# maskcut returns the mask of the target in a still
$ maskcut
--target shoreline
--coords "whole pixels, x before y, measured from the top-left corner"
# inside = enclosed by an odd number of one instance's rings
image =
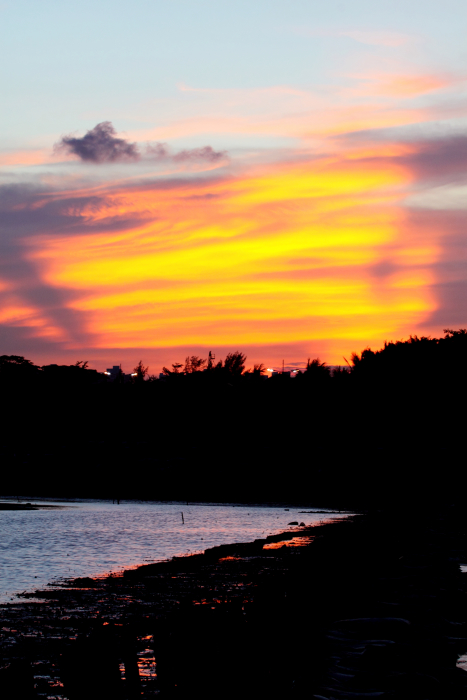
[[[160,567],[173,567],[188,560],[195,561],[201,558],[209,563],[212,559],[227,557],[234,554],[239,557],[260,552],[263,547],[268,549],[281,542],[288,543],[292,540],[305,540],[310,538],[309,532],[319,527],[339,521],[343,517],[334,519],[333,515],[344,515],[346,511],[314,510],[299,511],[299,514],[319,514],[328,515],[329,519],[306,525],[302,522],[293,522],[289,524],[293,529],[286,530],[247,542],[237,542],[217,545],[195,552],[180,554],[175,556],[146,563],[140,563],[122,569],[89,576],[67,577],[60,578],[55,582],[51,582],[44,588],[14,593],[15,600],[0,603],[0,609],[21,604],[32,599],[42,600],[49,600],[53,593],[81,587],[85,581],[92,588],[96,588],[101,584],[123,578],[144,577]],[[36,510],[40,508],[35,504],[25,504],[27,510]],[[353,517],[355,513],[349,513],[347,517]],[[55,508],[62,508],[67,506],[55,506]],[[293,542],[291,546],[298,546]]]
[[[294,502],[288,501],[263,501],[257,502],[246,500],[247,501],[189,500],[183,499],[163,500],[143,499],[139,498],[119,499],[119,504],[113,502],[117,499],[98,497],[60,497],[26,496],[22,497],[10,496],[0,495],[0,506],[9,504],[30,505],[40,507],[59,507],[71,504],[92,503],[101,503],[118,505],[129,504],[153,505],[204,506],[269,508],[280,508],[285,510],[301,508],[310,510],[299,511],[304,513],[341,514],[353,514],[355,509],[327,507],[318,508],[311,505],[308,500]],[[60,506],[53,506],[54,501],[66,505]]]
[[[62,509],[68,507],[67,505],[55,505],[51,504],[49,505],[34,503],[0,502],[0,511],[32,511],[48,509]]]
[[[46,697],[54,686],[62,698],[131,697],[191,697],[197,688],[206,697],[297,697],[336,698],[363,697],[362,693],[382,693],[381,697],[421,699],[445,697],[455,700],[466,695],[467,673],[456,667],[457,656],[467,653],[467,586],[458,564],[467,562],[467,554],[462,533],[463,515],[445,512],[389,517],[385,514],[360,515],[274,535],[249,543],[222,545],[203,552],[143,566],[101,580],[77,579],[68,586],[40,593],[42,602],[22,602],[0,607],[3,629],[0,646],[10,666],[0,671],[0,687],[9,687],[21,697]],[[293,539],[304,540],[304,546],[290,546]],[[92,659],[99,649],[99,663]]]
[[[63,503],[55,502],[53,508],[48,508],[50,503],[37,501],[9,504],[1,517],[3,552],[1,562],[4,567],[1,586],[0,603],[15,602],[17,594],[50,588],[54,584],[59,588],[65,580],[76,577],[102,578],[151,562],[160,562],[175,556],[203,552],[206,548],[235,541],[248,542],[256,538],[289,530],[290,521],[310,523],[348,515],[318,508],[306,512],[293,507],[272,507],[268,504],[258,508],[254,505],[240,506],[207,503],[194,505],[138,502],[124,502],[118,505],[108,501]],[[60,534],[63,527],[72,533],[71,544]]]

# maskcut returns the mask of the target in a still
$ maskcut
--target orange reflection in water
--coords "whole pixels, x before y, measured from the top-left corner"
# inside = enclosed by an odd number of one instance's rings
[[[301,537],[294,537],[289,540],[283,540],[263,545],[263,549],[269,550],[280,549],[283,547],[296,547],[305,546],[312,542],[314,538],[310,536],[305,536]]]
[[[228,557],[219,558],[218,562],[233,561],[237,561],[241,560],[241,557],[230,556],[226,556]]]
[[[148,635],[143,637],[138,637],[138,642],[143,644],[144,648],[137,653],[137,662],[140,679],[143,681],[143,686],[149,681],[154,681],[157,677],[157,666],[154,654],[154,639],[152,635]]]

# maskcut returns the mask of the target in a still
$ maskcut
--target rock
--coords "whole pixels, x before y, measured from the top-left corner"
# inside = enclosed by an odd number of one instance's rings
[[[99,585],[95,580],[89,577],[78,577],[68,582],[68,586],[72,587],[85,588],[95,588]]]

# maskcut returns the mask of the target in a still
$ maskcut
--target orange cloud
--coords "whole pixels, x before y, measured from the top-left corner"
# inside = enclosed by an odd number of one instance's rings
[[[417,88],[425,92],[449,78],[426,76],[408,76],[403,86],[403,75],[393,74],[377,75],[370,73],[342,76],[341,83],[319,89],[299,89],[286,85],[257,89],[213,89],[195,88],[183,85],[178,88],[190,105],[189,117],[179,118],[180,110],[168,109],[168,117],[165,124],[158,118],[158,126],[130,131],[127,138],[139,141],[162,141],[200,136],[210,138],[214,135],[250,135],[259,138],[299,138],[337,133],[360,129],[389,127],[422,121],[427,118],[428,110],[409,108],[396,102],[388,109],[387,101],[375,101],[374,97],[386,97],[391,90],[390,97],[407,97],[407,90]],[[362,97],[371,98],[363,108],[361,102],[354,100]]]
[[[353,77],[362,81],[361,86],[349,89],[349,93],[355,96],[376,95],[391,98],[410,98],[436,91],[448,88],[465,81],[465,78],[460,78],[448,75],[440,75],[396,73],[383,73],[379,74],[370,74],[354,75]]]
[[[39,338],[44,338],[59,342],[65,339],[62,329],[50,323],[46,315],[39,313],[35,307],[31,306],[27,306],[19,299],[11,299],[8,303],[3,303],[0,312],[0,324],[7,325],[13,327],[27,328],[32,336]]]
[[[79,291],[79,297],[70,302],[70,308],[85,313],[90,332],[97,336],[97,347],[163,347],[207,344],[233,346],[285,343],[305,343],[321,338],[325,327],[329,343],[334,338],[368,339],[381,329],[411,321],[430,311],[434,305],[427,291],[428,275],[422,271],[417,275],[391,252],[398,273],[381,280],[371,272],[388,249],[396,247],[403,216],[398,207],[402,187],[411,180],[407,171],[374,158],[374,163],[328,158],[317,161],[277,165],[236,178],[178,183],[160,189],[149,184],[107,191],[104,206],[84,208],[82,235],[45,237],[30,247],[28,257],[40,267],[44,281],[50,286]],[[113,230],[109,222],[125,218],[135,222],[128,230]]]

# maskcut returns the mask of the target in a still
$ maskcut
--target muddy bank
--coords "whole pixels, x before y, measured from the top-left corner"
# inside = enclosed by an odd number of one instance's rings
[[[67,506],[48,505],[33,503],[20,503],[9,501],[4,502],[0,502],[0,511],[17,511],[28,510],[51,509],[63,508]]]
[[[79,579],[63,589],[36,593],[36,601],[1,607],[0,648],[4,663],[0,673],[0,690],[5,697],[38,698],[160,698],[255,698],[265,695],[274,698],[337,698],[376,697],[409,699],[464,698],[467,688],[467,673],[455,666],[459,655],[467,652],[467,582],[458,565],[467,563],[465,519],[454,508],[434,513],[405,513],[392,518],[385,514],[364,515],[312,528],[304,528],[251,543],[217,547],[198,555],[147,565],[104,580]]]
[[[4,502],[0,502],[0,511],[5,511],[28,510],[38,510],[38,506],[29,503],[21,504],[23,503]]]

